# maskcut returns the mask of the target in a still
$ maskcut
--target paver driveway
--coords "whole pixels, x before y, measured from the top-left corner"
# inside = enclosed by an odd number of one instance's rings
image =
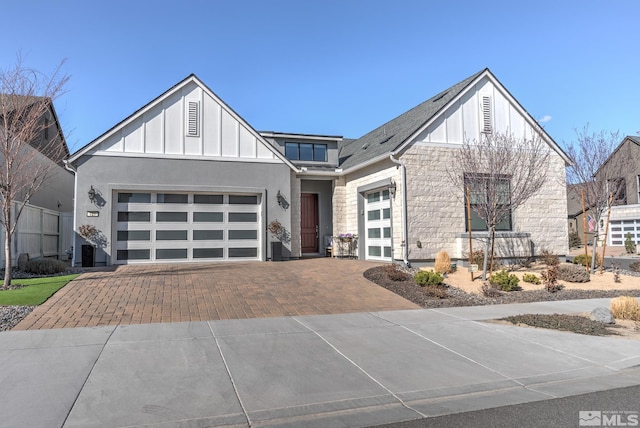
[[[13,329],[37,329],[163,322],[195,321],[322,314],[409,309],[416,309],[418,306],[365,279],[361,273],[377,264],[363,261],[319,258],[278,263],[264,262],[209,264],[138,265],[122,266],[109,270],[86,273],[67,285],[23,320]]]

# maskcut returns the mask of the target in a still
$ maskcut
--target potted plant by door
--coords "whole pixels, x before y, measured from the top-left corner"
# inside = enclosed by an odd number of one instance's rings
[[[276,219],[269,223],[267,230],[271,233],[272,237],[279,241],[271,241],[271,261],[282,261],[283,257],[283,242],[290,242],[289,234],[284,226]]]

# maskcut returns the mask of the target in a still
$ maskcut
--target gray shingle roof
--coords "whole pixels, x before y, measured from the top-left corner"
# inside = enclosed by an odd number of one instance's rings
[[[482,73],[487,69],[485,69],[471,76],[440,93],[356,140],[345,140],[340,144],[339,163],[341,168],[346,169],[350,168],[393,151],[401,145],[414,133],[430,120]]]

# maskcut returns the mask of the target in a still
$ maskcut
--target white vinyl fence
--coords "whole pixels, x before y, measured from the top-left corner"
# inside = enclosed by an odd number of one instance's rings
[[[14,266],[20,253],[28,253],[30,258],[52,257],[62,260],[68,260],[67,253],[71,248],[73,236],[73,213],[63,213],[34,206],[26,205],[21,214],[12,244],[12,257]],[[1,267],[5,262],[4,239],[4,231],[0,230],[0,255]]]

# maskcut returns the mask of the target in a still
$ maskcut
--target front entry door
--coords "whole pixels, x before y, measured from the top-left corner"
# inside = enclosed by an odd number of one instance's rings
[[[318,230],[319,226],[318,217],[318,194],[301,193],[301,246],[302,253],[318,253]]]

